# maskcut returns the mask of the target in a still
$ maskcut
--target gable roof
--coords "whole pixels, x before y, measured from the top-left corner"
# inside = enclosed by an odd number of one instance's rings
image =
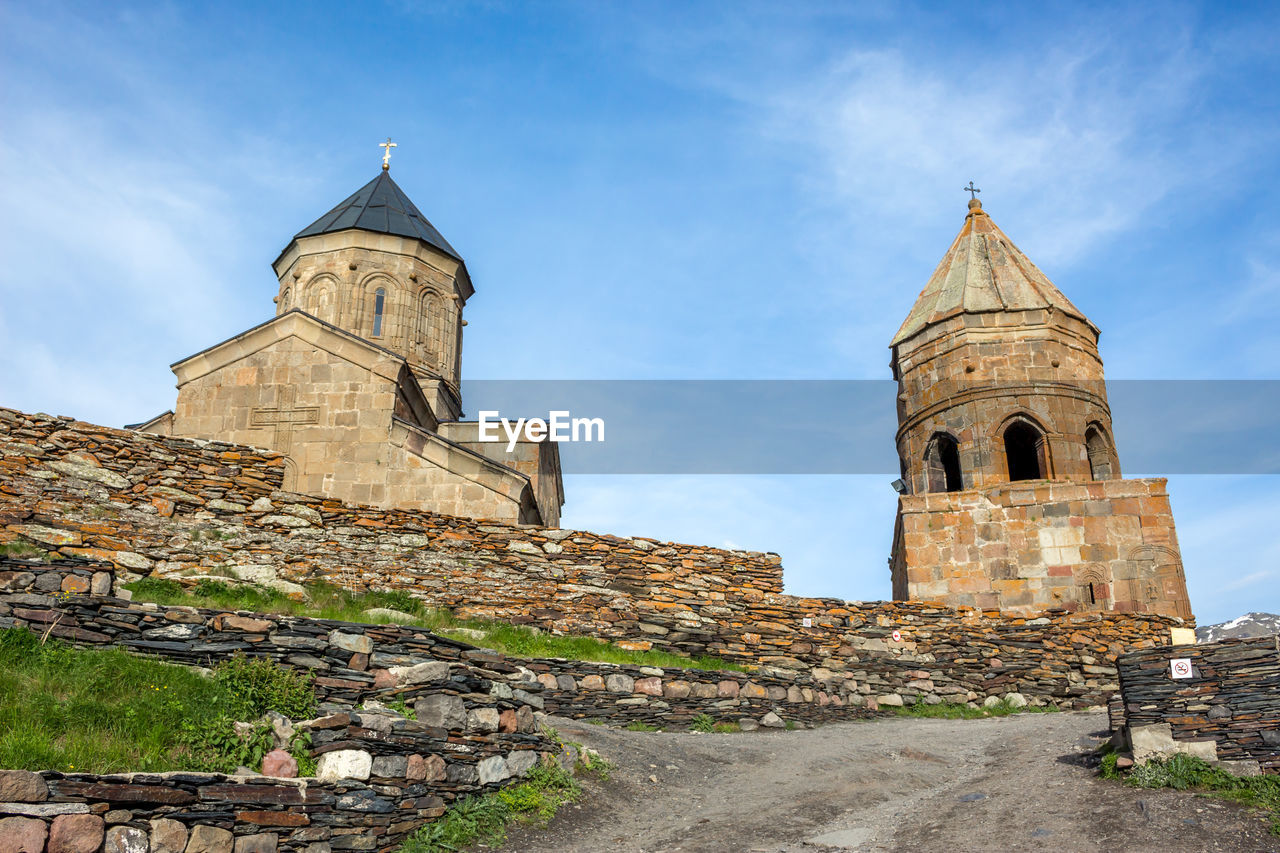
[[[296,239],[355,228],[374,232],[419,239],[460,262],[461,257],[391,178],[388,171],[381,171],[378,176],[297,234]]]
[[[889,346],[895,346],[929,326],[959,314],[1017,311],[1051,308],[1072,316],[1086,323],[1097,332],[1097,328],[1011,241],[982,208],[980,201],[973,199],[963,227],[935,270]]]

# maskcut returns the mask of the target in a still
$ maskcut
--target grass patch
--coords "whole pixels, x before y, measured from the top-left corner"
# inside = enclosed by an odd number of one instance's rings
[[[490,847],[498,847],[504,842],[509,824],[516,821],[545,827],[560,806],[578,799],[582,790],[573,776],[556,765],[539,765],[531,770],[523,782],[496,792],[462,799],[449,808],[442,817],[411,835],[402,845],[400,853],[441,853],[460,850],[478,843]]]
[[[625,730],[635,732],[658,732],[663,730],[659,727],[643,721],[634,721],[625,726]]]
[[[710,656],[691,658],[659,651],[631,651],[592,637],[552,634],[497,621],[460,619],[446,609],[431,609],[404,591],[372,591],[356,595],[336,586],[321,582],[306,585],[308,601],[297,601],[276,590],[206,578],[189,587],[170,579],[147,578],[124,585],[133,592],[136,600],[166,605],[183,605],[225,610],[243,610],[267,614],[290,615],[364,623],[371,621],[364,610],[382,608],[398,610],[412,617],[405,623],[447,636],[459,629],[484,632],[483,638],[454,633],[453,638],[519,657],[549,657],[637,665],[715,670],[746,671],[741,665]]]
[[[132,771],[209,770],[224,772],[259,759],[270,746],[269,732],[257,731],[246,740],[235,735],[230,723],[240,715],[253,720],[267,710],[299,714],[315,707],[308,678],[263,662],[232,659],[219,665],[210,679],[191,669],[133,655],[118,649],[78,649],[58,641],[42,643],[36,635],[22,628],[0,630],[0,768],[100,773]],[[305,767],[305,742],[297,742],[292,751]]]
[[[741,733],[741,728],[739,724],[735,722],[722,722],[716,723],[712,726],[712,731],[716,733]]]
[[[4,557],[16,559],[23,559],[47,556],[47,551],[32,543],[22,540],[15,540],[0,544],[0,557]]]
[[[931,705],[918,698],[915,703],[894,709],[895,715],[909,717],[953,719],[977,719],[987,717],[1000,717],[1018,713],[1047,713],[1059,711],[1055,705],[1014,707],[1004,700],[993,706],[976,708],[971,707],[967,704],[943,702]]]
[[[1200,758],[1184,754],[1176,754],[1166,759],[1154,759],[1135,767],[1123,777],[1124,784],[1140,788],[1169,788],[1194,791],[1212,797],[1229,800],[1264,811],[1270,819],[1270,832],[1280,837],[1280,776],[1270,775],[1251,777],[1239,777],[1212,766]],[[1115,753],[1103,757],[1102,775],[1115,779],[1121,775],[1115,766]]]

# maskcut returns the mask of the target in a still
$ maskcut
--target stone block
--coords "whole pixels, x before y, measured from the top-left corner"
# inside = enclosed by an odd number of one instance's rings
[[[149,853],[149,840],[148,833],[142,829],[126,826],[114,826],[106,829],[103,853]]]
[[[689,682],[682,680],[673,680],[663,685],[663,694],[664,698],[674,698],[678,699],[687,698],[693,690]]]
[[[611,692],[628,694],[632,692],[636,681],[632,677],[622,673],[610,673],[606,679],[606,688]]]
[[[336,647],[350,652],[362,654],[370,654],[373,650],[373,644],[369,637],[362,634],[355,634],[334,630],[328,636],[329,644]]]
[[[495,755],[478,761],[476,768],[480,785],[487,785],[502,781],[508,778],[512,775],[505,758],[499,755]]]
[[[499,711],[495,708],[482,707],[469,710],[467,714],[467,726],[469,730],[485,733],[496,732],[499,726]]]
[[[394,778],[406,778],[407,774],[409,761],[408,757],[400,755],[374,756],[371,768],[371,775],[375,777]]]
[[[461,697],[449,694],[433,694],[418,699],[415,703],[414,707],[417,720],[425,725],[455,731],[463,729],[466,723],[466,709]]]
[[[46,783],[40,775],[34,772],[18,770],[0,771],[0,801],[7,802],[44,802],[48,797],[48,789]]]
[[[775,712],[770,711],[761,718],[760,723],[761,727],[774,728],[785,728],[785,722]]]
[[[150,821],[150,841],[151,853],[183,853],[188,839],[188,831],[186,825],[176,820],[165,818],[158,818]]]
[[[25,817],[0,817],[0,853],[43,853],[48,830],[44,821]]]
[[[637,693],[655,696],[661,696],[663,692],[663,687],[661,679],[657,677],[649,677],[634,680],[633,685],[633,689]]]
[[[101,817],[91,814],[72,814],[55,817],[50,825],[46,849],[47,853],[97,853],[104,840],[105,832],[105,825]],[[175,852],[153,848],[154,853],[175,853]],[[176,853],[183,853],[180,846]]]
[[[264,756],[261,771],[262,775],[280,778],[295,778],[298,774],[298,765],[296,760],[286,751],[282,749],[273,749]]]
[[[323,781],[337,781],[345,779],[368,780],[372,769],[372,757],[370,753],[360,750],[336,750],[322,754],[317,764],[317,778]]]
[[[407,757],[407,762],[405,776],[408,780],[429,782],[438,781],[446,777],[446,763],[439,755],[426,755],[414,754]]]
[[[413,666],[403,667],[393,667],[389,670],[398,685],[412,685],[430,683],[447,680],[449,676],[450,670],[448,663],[441,661],[427,661]]]
[[[276,834],[271,832],[263,832],[237,837],[234,841],[234,853],[276,853],[278,843]]]
[[[506,759],[507,767],[513,777],[522,777],[538,763],[538,753],[533,750],[518,750],[510,753]]]

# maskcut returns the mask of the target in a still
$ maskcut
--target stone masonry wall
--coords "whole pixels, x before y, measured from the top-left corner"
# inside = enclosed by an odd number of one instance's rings
[[[955,606],[975,606],[1013,612],[1034,612],[1048,608],[1159,613],[1190,618],[1191,612],[1165,479],[1111,480],[1092,482],[1018,482],[982,489],[902,496],[899,501],[899,535],[895,545],[895,588],[911,599],[940,601]]]
[[[1017,691],[1038,700],[1074,707],[1100,704],[1116,689],[1114,659],[1120,652],[1166,643],[1169,629],[1183,620],[1144,614],[1046,612],[1021,616],[949,608],[925,602],[856,602],[782,595],[780,560],[769,555],[470,520],[418,511],[380,510],[279,491],[280,457],[246,448],[152,436],[0,409],[0,542],[28,541],[61,555],[107,560],[126,572],[182,579],[215,569],[283,587],[319,577],[352,588],[404,589],[430,605],[562,631],[595,635],[635,648],[657,647],[688,654],[711,654],[768,668],[806,671],[816,680],[854,681],[860,695],[977,698]]]
[[[409,626],[368,624],[160,605],[91,594],[85,585],[111,574],[108,566],[65,560],[54,564],[0,559],[0,628],[21,627],[83,645],[116,646],[187,665],[208,666],[234,653],[270,658],[279,664],[312,672],[321,711],[335,713],[370,701],[411,705],[432,696],[421,718],[443,727],[446,719],[475,728],[483,716],[502,733],[536,733],[534,711],[626,723],[639,720],[661,726],[683,728],[700,712],[721,721],[759,721],[771,713],[781,720],[810,723],[854,718],[878,707],[879,697],[897,705],[903,697],[888,698],[889,684],[865,676],[861,682],[831,674],[822,681],[805,672],[719,672],[547,659],[512,658]],[[930,696],[929,673],[920,671],[914,688],[904,688],[908,698]],[[492,753],[484,743],[459,759]]]
[[[1124,718],[1132,733],[1135,728],[1166,725],[1174,742],[1214,741],[1219,760],[1256,760],[1265,772],[1280,773],[1280,637],[1273,636],[1139,651],[1120,656],[1118,663]],[[1193,677],[1182,679],[1172,678],[1171,659],[1190,659]]]

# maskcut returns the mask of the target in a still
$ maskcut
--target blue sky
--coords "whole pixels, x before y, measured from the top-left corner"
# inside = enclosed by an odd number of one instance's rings
[[[469,305],[463,376],[494,379],[887,378],[888,341],[964,218],[964,183],[973,178],[992,217],[1101,329],[1109,378],[1276,378],[1280,349],[1280,8],[1273,4],[553,3],[74,4],[10,2],[0,12],[0,172],[7,200],[0,213],[0,404],[118,425],[169,409],[175,395],[169,363],[270,317],[275,284],[269,265],[291,235],[376,174],[382,138],[394,137],[393,176],[467,260],[478,291]],[[577,477],[568,481],[565,525],[781,552],[791,592],[871,599],[889,596],[887,554],[895,499],[884,477]],[[1205,624],[1253,609],[1280,611],[1280,477],[1173,476],[1170,485],[1194,608]]]

